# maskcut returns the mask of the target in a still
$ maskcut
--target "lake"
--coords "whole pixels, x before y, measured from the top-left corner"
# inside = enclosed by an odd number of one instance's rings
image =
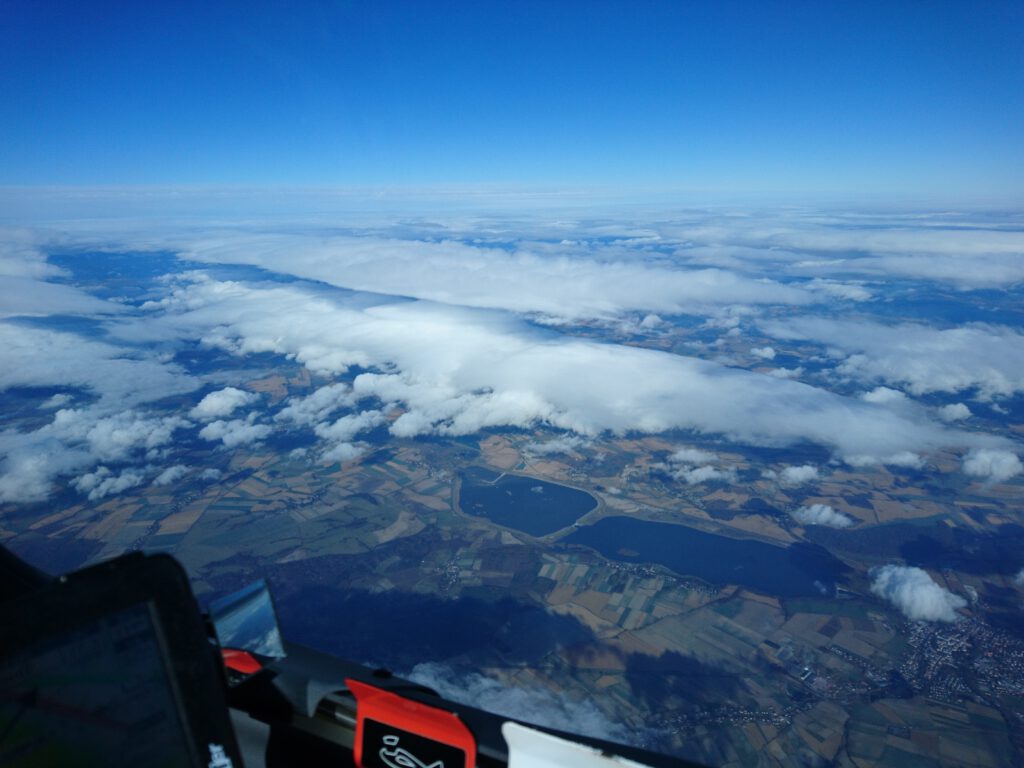
[[[811,596],[834,593],[836,582],[841,581],[847,567],[819,545],[799,543],[783,547],[752,540],[740,540],[708,533],[684,526],[625,517],[610,517],[579,529],[564,539],[562,543],[589,546],[610,559],[627,562],[660,564],[682,575],[694,576],[714,584],[738,584],[765,594],[783,597]]]
[[[543,536],[569,526],[579,518],[597,507],[598,501],[594,496],[580,490],[534,478],[495,473],[479,467],[471,467],[459,474],[462,481],[458,504],[464,513],[487,518],[495,523],[536,536]]]

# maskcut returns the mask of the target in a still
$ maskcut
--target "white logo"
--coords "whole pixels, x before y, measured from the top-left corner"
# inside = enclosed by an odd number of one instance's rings
[[[394,735],[383,736],[384,745],[378,753],[382,761],[391,768],[444,768],[443,760],[438,760],[428,765],[404,748],[398,747],[399,737]]]

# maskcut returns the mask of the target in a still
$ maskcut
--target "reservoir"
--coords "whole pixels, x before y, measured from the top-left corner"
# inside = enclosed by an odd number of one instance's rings
[[[598,500],[586,492],[534,478],[495,473],[479,467],[471,467],[459,474],[462,481],[459,496],[459,506],[464,513],[484,517],[498,524],[536,536],[543,536],[569,526],[579,518],[597,507]]]
[[[784,547],[751,540],[740,540],[708,533],[684,526],[622,517],[611,517],[579,529],[564,539],[562,543],[583,545],[593,548],[609,559],[628,562],[661,564],[681,575],[694,576],[718,585],[738,584],[765,594],[782,597],[817,596],[834,593],[836,582],[841,581],[847,567],[819,545],[799,543]]]

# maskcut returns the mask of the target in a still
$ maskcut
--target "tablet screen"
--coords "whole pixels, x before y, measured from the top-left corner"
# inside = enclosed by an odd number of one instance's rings
[[[192,753],[180,714],[178,695],[165,665],[157,619],[149,603],[139,603],[50,636],[0,662],[0,764],[7,766],[77,765],[82,766],[192,766]]]

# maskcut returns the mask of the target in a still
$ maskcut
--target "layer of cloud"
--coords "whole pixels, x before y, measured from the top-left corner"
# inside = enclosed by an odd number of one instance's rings
[[[452,241],[432,242],[373,237],[335,237],[291,235],[250,235],[235,233],[190,243],[185,255],[196,261],[233,264],[249,264],[349,289],[417,298],[468,307],[501,309],[567,318],[608,317],[631,311],[677,314],[722,304],[807,304],[817,300],[813,293],[762,278],[752,279],[726,270],[663,265],[654,266],[634,260],[601,261],[578,254],[551,256],[539,248],[514,253]]]
[[[854,524],[854,520],[848,516],[836,510],[829,505],[817,503],[799,507],[791,512],[792,516],[803,525],[818,525],[836,528],[847,528]]]
[[[81,388],[98,397],[106,407],[121,409],[196,390],[202,383],[188,375],[178,366],[161,360],[154,354],[130,347],[87,338],[78,334],[0,321],[0,347],[3,364],[0,368],[0,390],[16,387],[74,387]]]
[[[923,412],[904,414],[802,384],[659,351],[587,341],[541,330],[507,314],[314,290],[296,285],[256,287],[195,276],[175,287],[164,301],[150,305],[154,327],[169,337],[195,338],[237,354],[271,352],[291,356],[317,373],[340,374],[354,365],[386,371],[360,374],[353,383],[354,398],[375,397],[405,410],[389,427],[394,436],[471,434],[487,427],[545,424],[587,436],[602,432],[656,432],[676,428],[721,434],[747,444],[780,446],[807,439],[859,464],[887,462],[905,465],[918,454],[943,447],[988,447],[992,439],[939,426]]]
[[[916,567],[887,565],[872,570],[871,591],[876,595],[892,603],[909,619],[916,621],[937,621],[952,622],[958,619],[957,610],[966,606],[968,601],[937,584],[926,571]]]
[[[637,741],[636,734],[620,723],[610,720],[589,699],[573,700],[564,694],[536,688],[509,687],[477,673],[461,674],[444,664],[428,662],[416,665],[407,676],[411,680],[434,689],[443,697],[513,719],[578,734],[629,744]]]
[[[813,341],[827,346],[831,354],[839,360],[837,371],[844,376],[867,383],[879,381],[903,388],[917,396],[936,392],[957,393],[976,389],[981,399],[1009,396],[1024,391],[1024,334],[1008,327],[973,323],[954,328],[942,329],[916,323],[889,325],[871,321],[841,320],[819,317],[802,317],[783,320],[765,320],[757,323],[763,332],[782,340]]]

